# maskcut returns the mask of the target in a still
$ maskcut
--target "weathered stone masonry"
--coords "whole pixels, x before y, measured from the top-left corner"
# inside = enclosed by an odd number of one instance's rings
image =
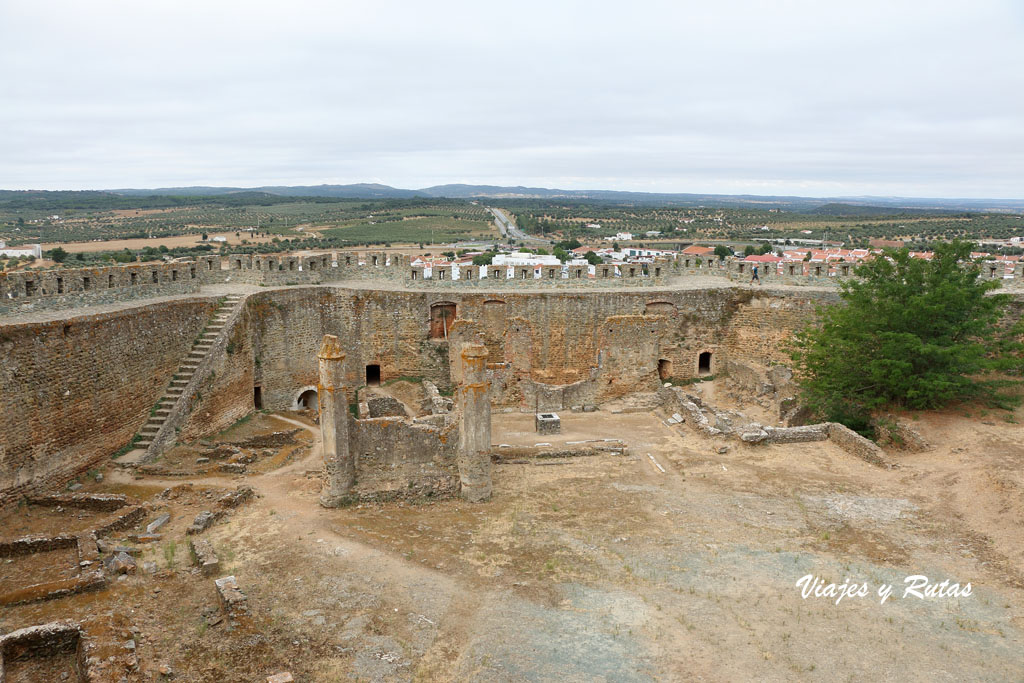
[[[481,340],[487,351],[486,377],[491,401],[497,406],[528,411],[567,409],[570,404],[597,403],[639,391],[654,391],[668,372],[673,379],[696,377],[699,353],[711,353],[713,367],[733,354],[761,362],[784,361],[779,342],[814,314],[815,305],[831,295],[814,290],[799,293],[727,288],[697,289],[639,289],[599,292],[373,290],[321,285],[264,290],[248,295],[225,348],[212,362],[212,371],[192,399],[178,438],[193,439],[219,431],[254,409],[254,387],[259,386],[263,408],[292,409],[300,392],[318,385],[317,353],[324,334],[337,335],[347,353],[342,365],[348,403],[367,381],[367,366],[378,366],[382,382],[404,376],[429,380],[446,390],[458,383],[457,350],[463,342]],[[134,307],[103,315],[69,317],[59,322],[0,326],[4,359],[0,389],[0,490],[13,494],[47,484],[60,484],[125,445],[142,423],[217,303],[211,296]],[[446,456],[436,463],[439,478],[453,473],[454,448],[424,425],[422,438],[445,444]],[[432,325],[440,306],[455,319]],[[413,427],[394,427],[395,434]],[[370,426],[359,426],[356,438]]]
[[[0,506],[17,500],[17,496],[61,484],[109,456],[130,440],[143,423],[216,303],[213,298],[195,298],[140,306],[127,310],[95,315],[73,316],[50,322],[0,325]]]

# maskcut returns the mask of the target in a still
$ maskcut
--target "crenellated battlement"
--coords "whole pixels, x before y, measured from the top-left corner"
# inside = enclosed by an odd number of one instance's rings
[[[479,265],[454,263],[414,263],[410,256],[393,252],[343,252],[209,255],[180,261],[0,273],[0,314],[29,310],[54,310],[196,292],[205,284],[229,282],[262,286],[280,286],[350,281],[382,281],[415,289],[548,288],[669,287],[688,277],[713,277],[736,283],[750,282],[755,265],[762,284],[797,286],[830,287],[854,276],[856,263],[840,261],[765,262],[742,258],[708,259],[684,255],[641,262],[591,264],[578,262],[555,265]],[[1006,289],[1024,288],[1024,263],[1007,264],[996,262],[981,264],[982,278],[1001,280]]]

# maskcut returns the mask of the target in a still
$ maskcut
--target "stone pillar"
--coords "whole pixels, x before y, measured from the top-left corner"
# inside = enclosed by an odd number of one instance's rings
[[[345,355],[336,336],[325,335],[318,355],[319,365],[318,399],[325,475],[320,501],[323,507],[339,507],[346,499],[354,483],[355,475],[354,461],[349,451],[348,424],[348,403],[344,388],[343,362]]]
[[[486,377],[486,360],[488,353],[484,344],[468,343],[463,346],[460,354],[461,370],[461,381],[458,387],[460,422],[457,462],[461,481],[461,496],[472,503],[482,501],[490,497],[492,490],[490,449],[491,443],[491,421],[488,385]]]

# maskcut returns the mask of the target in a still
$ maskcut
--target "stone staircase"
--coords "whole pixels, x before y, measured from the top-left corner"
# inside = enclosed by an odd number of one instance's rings
[[[155,410],[147,422],[138,433],[138,438],[133,447],[145,453],[164,425],[172,411],[180,400],[198,368],[222,333],[228,320],[244,297],[240,295],[228,295],[214,313],[203,332],[179,367],[157,405]]]

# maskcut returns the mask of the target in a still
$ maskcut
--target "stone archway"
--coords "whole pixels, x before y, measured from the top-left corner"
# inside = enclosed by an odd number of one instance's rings
[[[318,411],[319,407],[318,391],[316,387],[309,386],[302,389],[297,396],[293,404],[293,410],[311,410]]]
[[[700,376],[712,374],[713,366],[713,359],[711,351],[704,351],[699,354],[697,371]]]

